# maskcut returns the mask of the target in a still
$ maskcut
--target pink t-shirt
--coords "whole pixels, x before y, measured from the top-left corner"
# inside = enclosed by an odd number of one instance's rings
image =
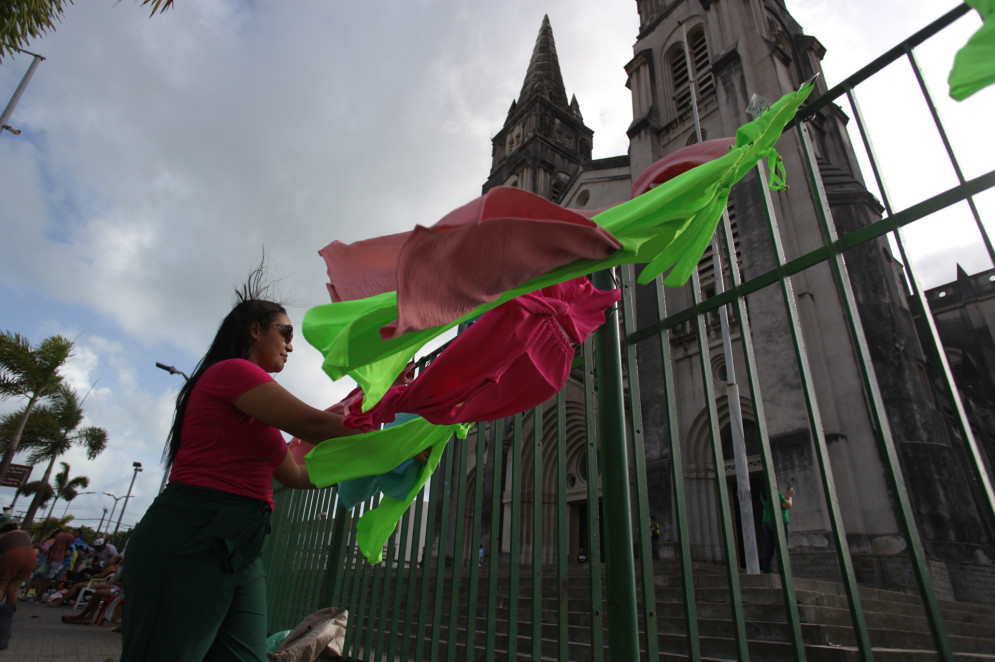
[[[209,488],[266,501],[273,507],[272,487],[273,471],[285,458],[287,451],[286,442],[279,431],[252,418],[235,407],[234,403],[242,394],[259,385],[273,380],[269,374],[256,364],[242,359],[230,359],[218,363],[207,369],[197,382],[188,402],[181,435],[181,443],[169,480]]]

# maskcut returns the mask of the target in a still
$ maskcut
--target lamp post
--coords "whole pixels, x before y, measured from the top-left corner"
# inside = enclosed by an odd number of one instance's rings
[[[173,375],[179,375],[183,377],[186,382],[189,382],[189,377],[183,372],[179,370],[174,366],[170,365],[166,365],[160,362],[156,362],[156,367],[168,372]],[[165,468],[159,490],[159,495],[163,492],[167,484],[169,475],[171,470],[171,464],[168,464]]]
[[[104,494],[113,498],[115,502],[111,510],[110,516],[107,520],[109,530],[110,524],[113,520],[113,515],[116,509],[117,504],[120,499],[126,498],[122,496],[117,496],[110,493],[104,492]]]
[[[65,518],[67,514],[71,501],[67,500],[65,509],[62,517]],[[82,495],[91,494],[98,494],[95,492],[80,492],[76,494],[77,497]]]
[[[100,522],[96,531],[97,532],[97,536],[99,537],[101,528],[108,513],[108,509],[105,507],[103,507],[103,513]]]
[[[120,526],[134,483],[138,473],[142,471],[142,464],[139,462],[133,462],[134,471],[132,480],[121,511],[119,515],[119,518],[113,534],[112,535],[116,536]]]
[[[0,134],[6,129],[15,135],[19,135],[20,131],[11,126],[7,123],[14,109],[39,63],[45,59],[43,56],[20,49],[15,49],[21,52],[33,56],[33,59],[28,69],[14,93],[8,104],[0,115]]]

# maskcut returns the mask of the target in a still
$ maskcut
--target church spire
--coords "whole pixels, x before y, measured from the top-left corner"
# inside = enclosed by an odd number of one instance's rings
[[[519,104],[523,103],[536,97],[543,97],[555,104],[563,107],[567,107],[567,99],[557,55],[551,26],[548,16],[545,14],[536,42],[523,86],[518,99]]]
[[[593,131],[585,126],[576,97],[568,103],[548,16],[544,16],[519,98],[512,103],[503,127],[492,140],[492,171],[483,188],[484,192],[497,185],[515,186],[555,201],[559,200],[567,184],[583,164],[591,160]]]

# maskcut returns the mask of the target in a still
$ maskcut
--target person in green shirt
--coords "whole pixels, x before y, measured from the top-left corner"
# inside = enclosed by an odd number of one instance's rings
[[[770,501],[765,493],[761,493],[762,510],[762,522],[764,537],[764,551],[761,560],[761,570],[765,573],[771,573],[773,561],[776,550],[775,528],[773,522],[773,515]],[[786,495],[778,490],[779,500],[785,535],[785,545],[787,548],[788,540],[789,516],[788,511],[792,508],[795,491],[789,484]]]

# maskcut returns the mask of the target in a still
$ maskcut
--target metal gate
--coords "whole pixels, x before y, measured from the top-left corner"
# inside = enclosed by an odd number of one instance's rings
[[[949,13],[804,107],[778,147],[798,152],[806,172],[792,172],[795,183],[812,189],[822,236],[819,246],[789,259],[764,169],[740,184],[761,200],[776,264],[765,273],[741,277],[732,221],[727,214],[719,230],[728,284],[724,290],[704,293],[696,273],[688,290],[690,306],[671,311],[660,281],[637,296],[631,268],[593,275],[598,287],[623,287],[623,301],[604,327],[579,350],[569,385],[552,401],[512,419],[477,425],[465,440],[453,440],[422,498],[416,500],[387,544],[382,565],[371,565],[359,554],[352,524],[376,499],[350,511],[337,509],[334,489],[309,492],[277,490],[273,530],[265,549],[271,632],[292,628],[304,615],[327,605],[349,609],[346,660],[528,660],[805,659],[818,649],[818,659],[916,659],[890,657],[879,626],[867,619],[867,603],[890,596],[861,588],[837,495],[830,440],[826,437],[805,330],[792,279],[815,268],[832,277],[845,323],[842,333],[857,370],[887,487],[906,548],[911,598],[928,629],[928,652],[953,661],[955,651],[920,530],[876,369],[847,261],[847,252],[890,243],[904,275],[907,300],[933,379],[929,387],[948,403],[948,419],[970,475],[972,500],[990,536],[995,502],[985,458],[959,394],[928,301],[906,249],[902,229],[965,200],[993,265],[995,253],[973,198],[995,185],[995,169],[969,181],[964,177],[916,61],[913,49],[968,12],[966,5]],[[778,291],[786,327],[784,354],[794,362],[816,472],[836,565],[835,583],[818,583],[794,572],[782,520],[774,516],[778,572],[756,576],[741,569],[734,495],[722,476],[729,460],[711,355],[718,347],[712,327],[721,310],[735,327],[738,361],[745,369],[741,399],[750,412],[759,490],[768,498],[778,493],[776,446],[771,444],[750,320],[750,295]],[[859,86],[888,65],[907,60],[948,157],[958,184],[906,208],[894,210],[856,98]],[[833,104],[846,104],[867,154],[883,211],[880,219],[838,235],[808,120]],[[696,361],[705,459],[684,457],[677,403],[681,397],[673,354],[676,336],[683,337]],[[843,595],[845,642],[822,641],[798,595]],[[719,561],[701,562],[689,521],[703,510],[692,464],[701,465],[717,527]],[[652,400],[660,404],[669,476],[647,471],[644,408]],[[652,531],[650,495],[667,485],[666,535],[660,541]],[[757,599],[778,613],[776,635],[766,631],[754,610]],[[640,373],[655,372],[663,393],[642,393]],[[836,647],[851,657],[828,658]]]

